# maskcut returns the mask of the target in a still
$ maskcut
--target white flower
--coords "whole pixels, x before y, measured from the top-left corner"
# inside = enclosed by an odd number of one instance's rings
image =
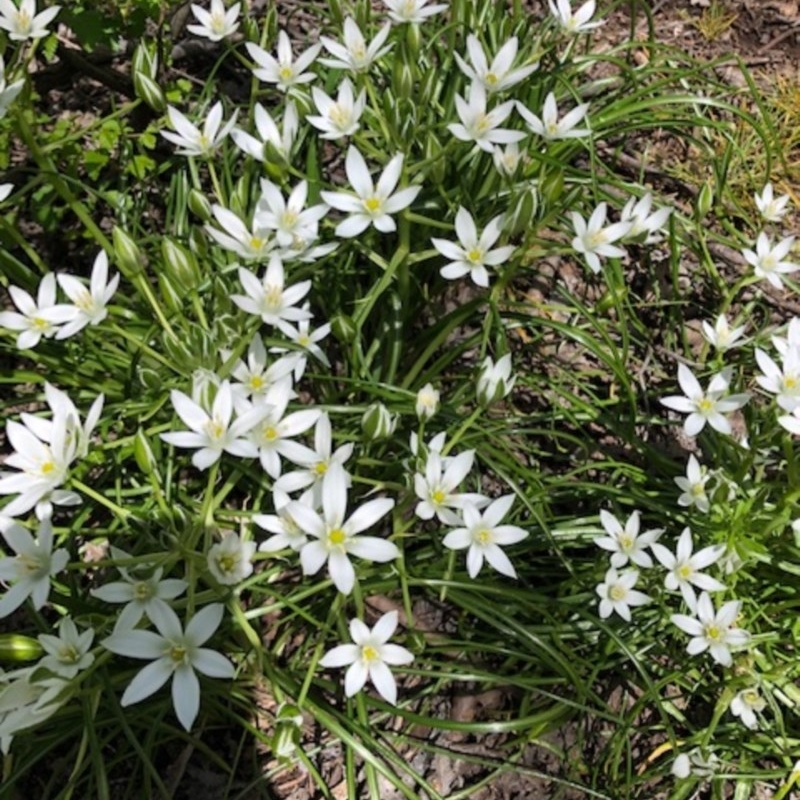
[[[200,688],[195,670],[210,677],[232,679],[235,673],[233,665],[222,654],[202,646],[216,631],[222,619],[224,608],[220,603],[206,606],[192,617],[184,630],[178,617],[167,605],[153,620],[159,632],[136,630],[114,633],[102,642],[105,648],[118,655],[152,661],[135,676],[123,694],[121,701],[123,707],[142,701],[157,691],[172,677],[172,699],[177,718],[186,731],[191,729],[199,710]]]
[[[785,356],[787,351],[791,348],[800,349],[800,317],[795,317],[790,320],[786,329],[786,337],[777,336],[777,335],[771,337],[772,344],[782,356]]]
[[[516,36],[511,37],[500,49],[490,64],[477,36],[469,34],[466,41],[467,50],[471,65],[467,64],[457,52],[453,54],[460,69],[470,80],[479,82],[487,92],[498,92],[506,89],[522,81],[538,68],[538,62],[515,70],[511,69],[518,50],[518,40]]]
[[[299,116],[295,104],[291,101],[286,104],[280,130],[263,105],[256,103],[254,110],[254,119],[257,133],[260,138],[256,138],[250,134],[238,128],[232,128],[231,137],[238,148],[248,155],[261,162],[265,162],[267,144],[271,145],[279,155],[288,160],[299,129]]]
[[[725,396],[728,390],[732,371],[728,367],[713,377],[709,383],[708,389],[704,391],[695,376],[685,364],[678,364],[678,381],[686,396],[670,396],[660,399],[661,404],[670,409],[689,415],[684,423],[684,431],[687,436],[697,436],[707,423],[718,432],[731,435],[731,424],[723,415],[743,407],[749,400],[749,394],[742,394]]]
[[[108,315],[107,305],[116,291],[120,278],[118,272],[108,281],[108,260],[105,252],[100,250],[94,262],[88,290],[81,280],[72,275],[62,274],[57,276],[58,283],[77,309],[77,315],[56,332],[55,339],[62,339],[70,337],[88,325],[96,325],[103,321]]]
[[[739,341],[744,333],[746,326],[743,325],[735,328],[730,328],[727,318],[724,314],[720,314],[716,319],[713,326],[707,321],[702,321],[702,332],[707,341],[720,352],[739,346],[744,343]]]
[[[351,457],[354,447],[354,443],[345,443],[334,451],[332,441],[332,429],[328,413],[322,412],[316,419],[314,449],[304,448],[304,454],[302,458],[298,458],[296,463],[303,469],[281,475],[274,485],[275,490],[280,490],[290,493],[313,486],[320,487],[323,479],[331,465],[336,464],[344,468],[345,463]]]
[[[350,215],[338,225],[335,232],[337,236],[348,238],[355,237],[371,225],[383,233],[396,231],[396,223],[390,216],[406,208],[413,202],[420,190],[420,186],[407,187],[394,192],[401,176],[404,158],[402,154],[395,155],[387,164],[376,186],[373,182],[364,158],[352,144],[348,149],[345,164],[345,169],[349,183],[355,193],[322,191],[320,196],[328,205]]]
[[[180,419],[188,426],[189,431],[161,433],[162,440],[177,447],[197,450],[192,457],[192,463],[198,469],[205,470],[220,459],[223,451],[239,457],[254,458],[259,454],[255,445],[243,437],[264,418],[269,409],[258,407],[232,421],[233,411],[233,398],[230,382],[223,381],[216,394],[210,414],[184,393],[173,389],[170,396],[173,406]]]
[[[491,358],[487,356],[481,366],[477,384],[476,394],[478,401],[481,405],[488,406],[507,396],[511,392],[516,381],[516,376],[512,376],[511,353],[502,356],[495,364]]]
[[[39,523],[36,541],[20,523],[13,522],[2,529],[2,537],[16,555],[0,558],[0,580],[13,583],[0,599],[0,618],[6,617],[20,607],[25,600],[30,597],[35,609],[40,609],[47,601],[51,587],[50,578],[64,569],[69,561],[69,555],[66,549],[53,550],[53,534],[51,520],[45,519]]]
[[[474,493],[457,493],[456,489],[472,468],[474,457],[474,450],[469,450],[449,459],[445,465],[444,459],[438,451],[432,450],[428,455],[424,474],[414,473],[414,488],[419,501],[415,508],[416,515],[422,519],[429,520],[435,516],[444,524],[458,526],[462,525],[462,520],[455,512],[470,503],[479,507],[485,506],[488,501],[482,495]]]
[[[276,552],[289,548],[298,553],[308,541],[308,537],[289,512],[288,505],[292,502],[288,494],[275,488],[273,495],[275,514],[253,514],[252,521],[259,527],[274,534],[259,545],[258,550],[262,552]],[[303,502],[303,497],[297,502]]]
[[[117,566],[123,581],[114,581],[91,590],[92,596],[111,604],[125,603],[114,627],[115,632],[134,628],[145,614],[152,622],[164,614],[164,609],[170,609],[166,601],[172,600],[181,595],[188,587],[187,582],[181,579],[171,578],[162,580],[163,568],[158,566],[148,577],[132,575],[128,569]],[[116,561],[131,558],[124,551],[111,547],[112,555]],[[150,571],[151,565],[138,565],[138,571]]]
[[[451,261],[440,269],[440,275],[450,280],[469,275],[476,285],[486,288],[489,284],[489,274],[486,267],[499,265],[508,260],[515,248],[510,245],[491,249],[501,235],[503,215],[491,219],[479,236],[474,220],[468,210],[460,206],[455,219],[455,230],[459,240],[458,244],[440,238],[432,238],[432,243],[436,250]]]
[[[207,562],[209,570],[213,576],[221,585],[236,585],[251,575],[253,571],[252,558],[257,548],[255,542],[242,541],[236,533],[230,532],[223,535],[221,541],[212,545],[207,554]]]
[[[404,647],[387,643],[396,630],[398,619],[398,611],[390,611],[383,615],[371,629],[359,619],[350,620],[350,635],[354,643],[338,645],[326,653],[319,661],[319,665],[324,668],[349,667],[345,675],[345,695],[351,697],[361,690],[369,678],[381,697],[394,706],[397,700],[397,687],[389,666],[394,666],[410,664],[414,659],[413,654]]]
[[[574,127],[584,119],[589,108],[589,104],[579,104],[562,118],[558,118],[558,109],[554,94],[550,91],[545,99],[541,118],[534,114],[524,105],[517,101],[517,109],[532,131],[547,140],[579,138],[590,135],[589,128],[578,129]]]
[[[351,82],[345,78],[340,85],[336,101],[316,87],[312,87],[312,96],[319,115],[310,115],[306,117],[307,121],[322,132],[321,138],[335,140],[354,134],[359,128],[359,121],[366,105],[366,92],[364,88],[355,98]]]
[[[58,625],[59,636],[44,634],[39,635],[38,639],[47,655],[40,660],[39,665],[59,676],[66,679],[71,679],[94,662],[94,655],[89,651],[94,638],[94,629],[88,628],[80,634],[72,619],[68,617],[63,617]]]
[[[456,94],[455,99],[456,109],[460,122],[448,124],[447,128],[459,141],[474,142],[483,150],[492,153],[494,144],[507,144],[520,141],[525,138],[526,133],[498,127],[507,119],[514,107],[515,101],[509,100],[487,112],[487,94],[482,84],[476,81],[470,84],[467,100]]]
[[[790,199],[788,195],[774,196],[773,187],[771,183],[766,183],[761,194],[755,193],[754,197],[757,208],[761,215],[763,221],[776,223],[781,221],[787,212],[788,203]]]
[[[302,464],[307,457],[308,448],[291,440],[315,424],[320,414],[320,410],[312,408],[302,409],[287,415],[285,413],[289,401],[294,395],[291,388],[291,380],[288,376],[273,385],[259,404],[251,406],[245,402],[239,402],[239,412],[253,413],[260,408],[262,412],[261,418],[248,434],[248,439],[257,449],[258,456],[263,469],[274,479],[279,479],[281,472],[281,456],[296,464]]]
[[[395,22],[400,24],[407,23],[419,23],[424,22],[427,17],[448,9],[447,4],[436,4],[432,6],[426,6],[428,0],[384,0],[384,4],[388,10],[388,16]]]
[[[307,209],[305,207],[308,194],[308,185],[306,181],[302,181],[295,186],[286,201],[278,187],[266,178],[261,180],[261,196],[256,207],[254,223],[261,227],[274,230],[278,245],[289,248],[298,237],[304,239],[314,239],[317,235],[317,224],[329,210],[325,204],[318,204]]]
[[[572,12],[570,0],[548,0],[551,12],[563,30],[570,34],[585,33],[603,24],[601,21],[592,22],[590,21],[595,12],[596,0],[587,0],[576,12]]]
[[[518,143],[512,142],[505,147],[495,146],[492,152],[494,166],[502,176],[511,177],[516,173],[523,158],[523,153],[520,151]]]
[[[733,715],[740,718],[743,724],[749,729],[753,730],[758,728],[758,720],[755,714],[762,712],[766,706],[766,701],[760,695],[756,687],[752,687],[741,691],[732,699],[730,706],[730,710]]]
[[[267,269],[261,281],[251,272],[241,267],[238,270],[238,277],[247,295],[232,294],[231,300],[245,312],[261,317],[262,321],[275,326],[280,320],[297,321],[310,318],[310,312],[296,308],[296,304],[304,298],[311,288],[311,280],[302,281],[286,288],[282,260],[274,253],[270,258]]]
[[[415,411],[416,415],[420,421],[425,421],[430,419],[435,415],[438,410],[440,402],[440,392],[434,388],[432,384],[428,383],[417,392],[415,407]]]
[[[612,553],[610,560],[611,566],[617,568],[624,566],[630,561],[640,567],[645,568],[652,567],[653,563],[652,559],[645,549],[652,546],[663,532],[663,529],[653,529],[640,533],[640,515],[638,511],[633,511],[623,527],[613,514],[605,510],[600,510],[600,516],[601,524],[608,535],[595,539],[595,544]]]
[[[246,363],[240,359],[235,362],[231,370],[231,375],[237,382],[232,384],[232,391],[235,396],[244,398],[253,397],[263,397],[273,385],[287,376],[294,368],[294,361],[288,357],[280,358],[267,365],[267,352],[263,341],[260,335],[255,335],[248,347]],[[230,351],[224,350],[219,352],[226,362],[231,356]]]
[[[238,2],[234,4],[226,11],[223,0],[212,0],[209,12],[194,3],[191,6],[192,13],[199,24],[190,24],[186,26],[188,31],[198,36],[206,38],[213,42],[219,41],[235,32],[239,26],[238,18],[241,4]]]
[[[696,655],[708,649],[715,662],[723,666],[730,666],[732,662],[730,648],[747,645],[751,636],[745,631],[734,626],[740,610],[741,602],[736,600],[728,601],[716,612],[709,596],[706,592],[702,592],[699,598],[694,616],[679,614],[673,614],[670,618],[673,624],[692,637],[687,647],[687,652],[691,655]]]
[[[715,545],[707,547],[693,554],[692,531],[686,526],[680,535],[674,555],[667,547],[659,543],[652,544],[651,549],[658,560],[668,572],[665,581],[666,588],[671,591],[680,590],[684,600],[692,612],[697,611],[697,597],[693,587],[697,587],[705,592],[722,591],[726,588],[721,582],[702,573],[702,570],[718,561],[724,554],[726,549],[724,545]]]
[[[748,249],[743,249],[742,254],[747,262],[753,267],[755,276],[769,281],[771,285],[777,289],[783,289],[782,275],[792,273],[800,269],[800,265],[784,260],[789,253],[794,243],[794,236],[786,237],[773,246],[769,238],[765,232],[760,232],[756,242],[756,251]]]
[[[14,189],[14,185],[10,183],[0,184],[0,202],[1,202],[8,198]],[[2,99],[0,96],[0,110],[2,110]]]
[[[517,577],[514,567],[502,547],[520,542],[530,534],[519,526],[499,524],[510,510],[515,495],[506,495],[491,502],[482,512],[473,504],[465,503],[461,509],[464,527],[460,527],[451,531],[444,537],[443,545],[454,550],[468,548],[467,559],[467,568],[469,576],[474,579],[482,569],[484,558],[495,570],[512,579]]]
[[[705,468],[701,466],[694,455],[690,455],[687,464],[685,477],[681,476],[675,478],[674,481],[683,492],[678,499],[678,505],[685,507],[695,506],[701,513],[708,513],[710,509],[710,504],[706,493],[705,486],[711,476]]]
[[[9,32],[9,38],[13,41],[22,41],[41,38],[47,36],[49,32],[46,27],[56,16],[60,10],[60,6],[52,6],[37,14],[35,0],[22,0],[18,9],[11,0],[0,0],[0,28]]]
[[[200,157],[210,157],[214,151],[230,132],[235,124],[238,109],[221,128],[223,112],[222,102],[218,101],[209,111],[203,126],[202,131],[190,122],[186,116],[172,106],[166,107],[170,123],[174,131],[161,131],[162,136],[180,148],[175,152],[181,155]]]
[[[20,313],[5,311],[0,312],[0,327],[19,332],[16,342],[17,348],[22,350],[35,348],[42,338],[52,338],[58,331],[58,326],[71,320],[76,316],[76,309],[73,305],[56,304],[56,277],[54,273],[49,273],[44,276],[39,284],[36,301],[24,290],[15,286],[8,286],[9,296]]]
[[[286,32],[282,30],[278,34],[277,59],[255,44],[250,42],[246,43],[247,50],[251,57],[257,64],[257,68],[253,69],[253,76],[266,83],[276,84],[278,89],[285,92],[292,87],[313,81],[317,77],[312,73],[305,72],[311,65],[317,57],[322,47],[319,43],[311,46],[295,60],[292,53],[291,42]]]
[[[383,563],[397,558],[401,553],[395,544],[382,538],[358,535],[387,514],[395,505],[394,499],[380,498],[366,502],[345,519],[347,503],[347,476],[339,464],[331,464],[323,478],[322,487],[322,515],[298,502],[290,503],[287,510],[300,526],[312,539],[300,550],[300,560],[304,575],[315,575],[327,561],[329,575],[338,590],[346,595],[350,594],[355,583],[355,571],[349,559],[350,555]]]
[[[755,350],[756,361],[763,374],[756,376],[756,380],[761,387],[772,394],[776,395],[777,403],[782,410],[792,413],[800,404],[800,348],[791,347],[785,351],[780,368],[768,354],[759,348]]]
[[[628,570],[619,574],[615,568],[611,567],[606,573],[604,581],[596,586],[596,591],[600,598],[598,609],[601,619],[607,619],[612,613],[616,613],[626,621],[631,622],[630,607],[644,605],[652,600],[649,596],[633,588],[638,580],[639,574],[636,570]]]
[[[307,364],[307,353],[311,355],[329,369],[331,365],[327,356],[317,343],[328,336],[331,330],[331,323],[326,323],[311,331],[309,320],[300,320],[296,327],[282,321],[278,321],[278,327],[283,334],[298,347],[303,349],[291,351],[279,346],[270,348],[270,352],[277,353],[288,353],[286,359],[292,359],[294,363],[294,380],[299,381],[304,374]],[[303,306],[304,310],[307,310],[307,306]]]
[[[632,222],[618,222],[606,226],[607,203],[601,202],[591,215],[588,222],[577,212],[571,212],[573,227],[576,234],[571,243],[573,248],[584,256],[589,267],[594,273],[599,273],[601,268],[599,256],[610,257],[622,257],[626,255],[626,250],[611,243],[624,237],[630,229]]]
[[[319,61],[330,68],[348,70],[355,72],[365,71],[379,58],[388,52],[392,45],[383,47],[391,28],[390,23],[385,24],[377,34],[368,46],[362,32],[353,18],[349,16],[344,19],[343,33],[344,43],[340,44],[334,40],[324,36],[319,37],[325,49],[336,58],[320,58]]]
[[[215,203],[212,207],[212,212],[220,228],[207,224],[204,228],[212,238],[222,247],[248,261],[262,261],[275,250],[277,240],[272,236],[272,231],[263,224],[256,215],[253,221],[252,231],[231,211]]]
[[[672,211],[671,207],[665,207],[652,212],[653,193],[648,192],[641,198],[631,197],[622,210],[620,216],[620,222],[631,222],[631,228],[624,237],[631,240],[642,239],[643,244],[656,244],[662,240],[660,233],[667,221]]]

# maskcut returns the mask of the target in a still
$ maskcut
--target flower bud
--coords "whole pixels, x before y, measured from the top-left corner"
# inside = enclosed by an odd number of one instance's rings
[[[498,401],[509,394],[516,380],[516,376],[511,376],[511,354],[506,354],[498,360],[496,365],[489,356],[483,362],[478,378],[476,394],[480,405],[487,407]]]
[[[163,113],[166,109],[166,99],[162,90],[155,81],[142,73],[134,73],[134,88],[137,96],[143,101],[153,110],[158,113]]]
[[[428,383],[417,392],[415,412],[419,420],[423,421],[431,419],[436,413],[439,407],[440,397],[439,391],[434,389],[432,384]]]
[[[182,297],[167,274],[162,272],[158,276],[158,284],[161,296],[167,309],[172,313],[177,315],[181,313],[183,309]]]
[[[350,343],[355,339],[357,331],[354,322],[350,316],[340,313],[335,316],[331,321],[331,329],[335,337],[341,342],[346,344]]]
[[[373,441],[378,441],[384,439],[389,438],[395,430],[398,419],[398,415],[392,415],[383,403],[377,402],[370,405],[366,410],[362,417],[361,422],[362,431],[367,439]]]
[[[409,99],[412,95],[414,84],[414,73],[410,65],[403,58],[395,58],[393,66],[393,89],[392,94],[395,99]]]
[[[557,167],[550,170],[544,171],[540,178],[540,188],[542,196],[545,198],[550,206],[554,206],[563,193],[565,184],[564,181],[564,174],[561,168]]]
[[[43,649],[41,645],[37,640],[30,637],[19,634],[11,633],[0,634],[0,662],[12,662],[29,661],[37,659],[44,653]]]
[[[510,236],[515,236],[523,233],[530,227],[538,209],[538,196],[535,187],[530,186],[517,197],[515,206],[512,212],[506,218],[505,232]]]
[[[200,273],[198,263],[194,253],[184,248],[165,236],[162,240],[162,253],[166,267],[177,288],[184,291],[195,288],[200,282]]]
[[[211,204],[205,195],[196,188],[192,188],[188,194],[188,204],[189,210],[203,222],[208,222],[212,216]]]
[[[272,738],[272,753],[280,759],[287,759],[292,757],[299,745],[303,722],[302,714],[298,706],[291,703],[283,703],[277,710],[275,717],[275,732]]]
[[[714,204],[714,191],[710,182],[706,182],[703,186],[698,195],[696,205],[697,219],[702,220],[709,212]]]
[[[150,475],[155,471],[156,463],[154,455],[148,438],[141,427],[139,428],[134,438],[133,451],[134,457],[138,467],[146,475]]]
[[[112,232],[112,236],[114,248],[115,261],[126,278],[130,279],[141,273],[143,269],[143,261],[141,253],[138,247],[131,237],[121,227],[115,226]]]

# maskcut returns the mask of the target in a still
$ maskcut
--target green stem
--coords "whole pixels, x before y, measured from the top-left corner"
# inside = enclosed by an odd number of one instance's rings
[[[96,501],[110,510],[123,521],[127,521],[134,514],[123,508],[88,486],[79,480],[72,478],[71,483],[72,487]]]

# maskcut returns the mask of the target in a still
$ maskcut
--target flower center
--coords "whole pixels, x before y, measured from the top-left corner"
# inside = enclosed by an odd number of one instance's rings
[[[84,289],[79,293],[77,298],[74,302],[75,306],[84,312],[88,312],[92,310],[94,305],[92,297],[88,290]]]
[[[46,571],[46,562],[40,555],[22,554],[18,554],[15,559],[19,567],[18,571],[27,576],[35,576]]]
[[[634,544],[634,538],[626,534],[619,535],[618,541],[621,549],[625,552],[629,552],[633,548]]]
[[[222,438],[225,431],[225,426],[217,419],[215,418],[208,421],[205,426],[206,433],[212,441],[217,441]]]
[[[264,299],[265,305],[268,310],[278,310],[282,304],[283,287],[269,284],[265,288]]]
[[[474,538],[477,543],[483,546],[486,546],[492,543],[492,532],[488,529],[483,528],[477,531]]]
[[[310,336],[306,334],[302,334],[297,338],[297,342],[301,347],[307,348],[311,343]]]
[[[445,501],[446,497],[445,492],[440,489],[437,489],[431,493],[431,499],[435,505],[441,505]]]
[[[265,241],[263,238],[256,236],[252,236],[249,241],[250,248],[256,251],[260,251],[264,247]]]
[[[708,414],[714,412],[714,402],[708,397],[704,396],[697,402],[697,406],[698,410],[701,414]]]
[[[369,214],[373,215],[379,212],[382,204],[380,199],[374,196],[367,198],[363,201],[363,205]]]
[[[228,555],[224,555],[217,559],[217,563],[220,571],[226,574],[230,574],[233,573],[238,563],[238,559],[235,555],[229,554]]]
[[[474,264],[480,264],[483,259],[483,253],[480,249],[476,248],[471,248],[466,254],[467,260]]]
[[[764,271],[770,271],[774,270],[778,262],[775,256],[771,254],[769,254],[763,257],[761,265]]]
[[[173,644],[169,650],[168,653],[169,658],[174,662],[176,666],[188,662],[188,650],[184,645],[178,644]]]
[[[32,16],[25,10],[19,10],[16,15],[16,20],[18,32],[21,34],[26,34],[30,32],[32,27]]]
[[[153,595],[152,586],[146,581],[138,581],[133,586],[135,600],[142,602],[149,600]]]
[[[51,459],[42,463],[40,467],[40,471],[41,475],[46,476],[52,473],[56,469],[55,464]]]
[[[498,77],[494,72],[489,72],[485,77],[484,82],[490,86],[495,86],[499,81]]]
[[[610,588],[609,593],[609,597],[614,601],[620,601],[624,600],[627,594],[627,591],[624,586],[617,584]]]
[[[265,384],[264,378],[260,375],[251,375],[249,382],[249,386],[252,391],[257,391],[263,388]]]
[[[328,466],[327,462],[323,461],[319,461],[311,470],[318,476],[323,476],[326,474]]]
[[[475,121],[474,129],[478,135],[482,135],[492,128],[492,124],[490,119],[487,114],[481,113]]]
[[[364,645],[362,648],[362,658],[364,662],[369,663],[377,661],[381,658],[378,649],[371,645]]]
[[[705,491],[703,483],[694,483],[690,489],[690,493],[693,497],[697,498],[705,496]]]
[[[278,433],[277,429],[273,426],[268,424],[263,430],[262,433],[265,440],[271,442],[278,438]]]
[[[594,249],[608,242],[606,231],[601,229],[588,235],[587,239],[587,243],[590,249]]]
[[[705,627],[705,635],[707,639],[713,642],[720,642],[723,638],[724,631],[720,626],[715,623],[711,623]]]
[[[201,149],[205,150],[209,148],[210,142],[209,137],[204,133],[200,133],[198,137],[198,145]]]
[[[298,215],[296,211],[292,209],[286,209],[281,216],[281,223],[283,228],[290,229],[297,223]]]
[[[280,68],[278,73],[281,80],[286,81],[290,80],[293,76],[294,72],[293,67],[289,65],[285,65]]]
[[[694,571],[690,565],[686,564],[683,564],[678,567],[677,574],[678,572],[678,577],[685,581],[692,577]]]
[[[334,125],[341,128],[349,126],[350,122],[350,115],[347,109],[343,108],[339,103],[335,103],[329,111],[329,118]]]
[[[224,35],[226,28],[225,18],[223,14],[218,12],[211,15],[211,19],[210,28],[213,33],[217,35]]]
[[[43,318],[39,316],[34,316],[31,321],[33,326],[40,331],[45,331],[49,326],[49,322]]]
[[[330,545],[339,548],[341,548],[347,537],[345,531],[340,528],[335,528],[328,532],[328,541]]]
[[[58,656],[59,660],[67,664],[75,664],[80,660],[81,654],[73,644],[66,644],[59,648]]]

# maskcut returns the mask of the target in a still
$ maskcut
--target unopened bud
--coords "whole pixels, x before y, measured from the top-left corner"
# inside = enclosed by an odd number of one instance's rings
[[[166,273],[162,272],[158,274],[158,284],[161,296],[167,309],[174,314],[180,314],[183,309],[182,295],[178,291]]]
[[[162,240],[162,253],[165,264],[177,288],[184,291],[192,289],[199,285],[201,277],[197,259],[193,253],[165,236]]]
[[[434,389],[432,384],[428,383],[418,391],[416,401],[415,411],[418,418],[422,421],[431,419],[439,409],[440,395],[439,391]]]
[[[275,718],[275,732],[272,738],[272,753],[280,759],[289,759],[294,755],[299,745],[303,722],[302,713],[297,705],[290,703],[284,703],[278,708]]]
[[[341,313],[335,316],[331,321],[331,330],[335,337],[342,343],[349,344],[355,339],[357,332],[355,324],[351,317],[345,314]]]
[[[542,195],[550,206],[554,205],[559,199],[563,193],[564,187],[564,177],[563,170],[559,168],[555,168],[547,171],[540,177],[540,189]]]
[[[142,428],[139,428],[134,438],[133,451],[134,457],[138,467],[146,475],[150,475],[155,471],[156,465],[156,461],[148,438]]]
[[[386,406],[379,402],[372,404],[367,408],[362,417],[361,422],[362,431],[367,439],[373,441],[378,441],[390,437],[394,431],[396,427],[398,416],[390,413]]]
[[[114,248],[115,261],[127,279],[131,279],[143,271],[143,260],[139,248],[130,236],[129,236],[122,228],[114,226],[112,233]]]
[[[484,361],[481,367],[478,379],[476,393],[479,404],[485,407],[489,406],[508,395],[512,389],[517,378],[511,375],[511,354],[506,354],[498,360],[496,365],[489,356]]]
[[[0,634],[0,662],[10,663],[9,662],[31,661],[39,658],[44,653],[42,646],[37,640],[30,637],[19,634],[11,633]]]
[[[197,189],[193,188],[189,191],[188,198],[188,204],[189,210],[203,222],[208,222],[212,216],[212,211],[211,204],[205,195]]]
[[[538,196],[535,188],[531,185],[517,197],[516,204],[512,212],[508,215],[504,228],[508,235],[513,236],[518,235],[529,229],[536,214],[538,209]]]
[[[392,96],[396,99],[410,99],[413,92],[414,82],[414,73],[410,64],[401,58],[394,59],[393,70],[393,89]]]
[[[698,220],[702,220],[709,212],[713,206],[714,202],[714,191],[710,182],[706,182],[699,193],[697,199],[696,206],[697,216]]]
[[[166,99],[162,90],[156,82],[156,81],[143,73],[134,73],[133,79],[136,95],[152,109],[158,113],[163,113],[166,108]]]

